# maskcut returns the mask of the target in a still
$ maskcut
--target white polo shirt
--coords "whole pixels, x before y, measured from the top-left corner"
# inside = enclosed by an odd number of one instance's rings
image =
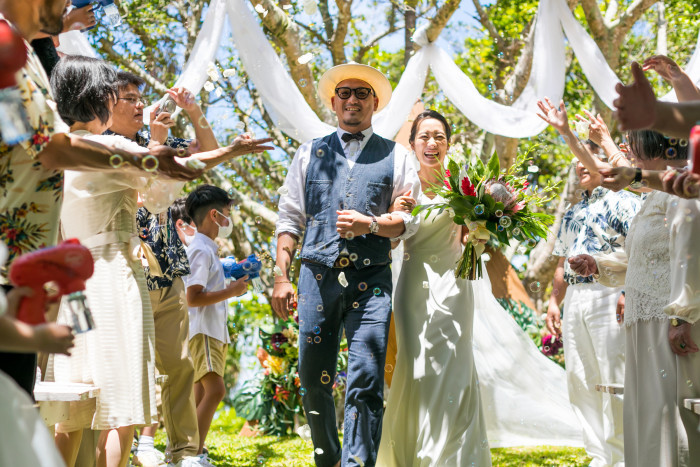
[[[199,285],[204,287],[203,291],[210,292],[225,289],[225,282],[224,271],[218,255],[218,246],[214,241],[205,235],[197,232],[193,240],[186,249],[187,256],[190,264],[190,275],[184,278],[186,287]],[[190,339],[199,334],[204,334],[225,343],[230,342],[227,326],[228,305],[226,300],[214,304],[201,307],[189,307],[189,335]]]

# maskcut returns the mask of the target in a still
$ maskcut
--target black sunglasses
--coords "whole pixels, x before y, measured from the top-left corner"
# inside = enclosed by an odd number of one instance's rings
[[[371,88],[363,87],[354,88],[344,87],[339,87],[335,89],[335,94],[340,98],[344,100],[350,98],[353,92],[358,99],[363,100],[367,98],[370,94],[374,94],[374,92]]]

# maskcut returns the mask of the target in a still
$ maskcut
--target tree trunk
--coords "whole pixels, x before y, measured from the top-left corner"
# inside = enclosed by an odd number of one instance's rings
[[[570,206],[578,202],[575,195],[579,183],[575,173],[575,168],[570,168],[567,181],[556,210],[554,223],[550,229],[550,233],[546,241],[540,241],[530,253],[530,259],[522,281],[525,289],[537,306],[537,310],[544,310],[544,292],[552,281],[558,260],[552,254],[559,229],[564,215]]]

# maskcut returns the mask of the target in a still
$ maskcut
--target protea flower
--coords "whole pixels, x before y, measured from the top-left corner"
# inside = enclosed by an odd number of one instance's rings
[[[545,355],[552,356],[557,355],[559,351],[563,345],[562,341],[555,336],[550,334],[546,334],[542,340],[543,352]]]
[[[515,194],[510,186],[502,180],[494,180],[487,181],[485,191],[497,202],[503,203],[506,209],[510,208],[514,203],[515,205],[516,198]]]

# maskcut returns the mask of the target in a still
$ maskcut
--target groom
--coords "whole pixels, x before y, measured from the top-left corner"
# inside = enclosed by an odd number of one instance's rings
[[[417,220],[405,213],[386,214],[395,198],[409,191],[417,194],[421,183],[404,147],[373,133],[371,122],[373,114],[388,104],[392,86],[382,73],[369,66],[352,63],[334,66],[322,76],[318,84],[318,91],[323,103],[337,114],[339,129],[328,135],[300,145],[290,167],[279,204],[277,262],[278,269],[272,296],[272,307],[279,318],[286,319],[294,299],[294,293],[288,273],[299,238],[303,237],[298,288],[300,390],[314,445],[316,466],[324,467],[342,466],[374,466],[380,439],[383,408],[383,378],[391,305],[390,238],[407,238],[417,230]],[[342,454],[337,432],[333,390],[339,344],[344,328],[349,350]]]

